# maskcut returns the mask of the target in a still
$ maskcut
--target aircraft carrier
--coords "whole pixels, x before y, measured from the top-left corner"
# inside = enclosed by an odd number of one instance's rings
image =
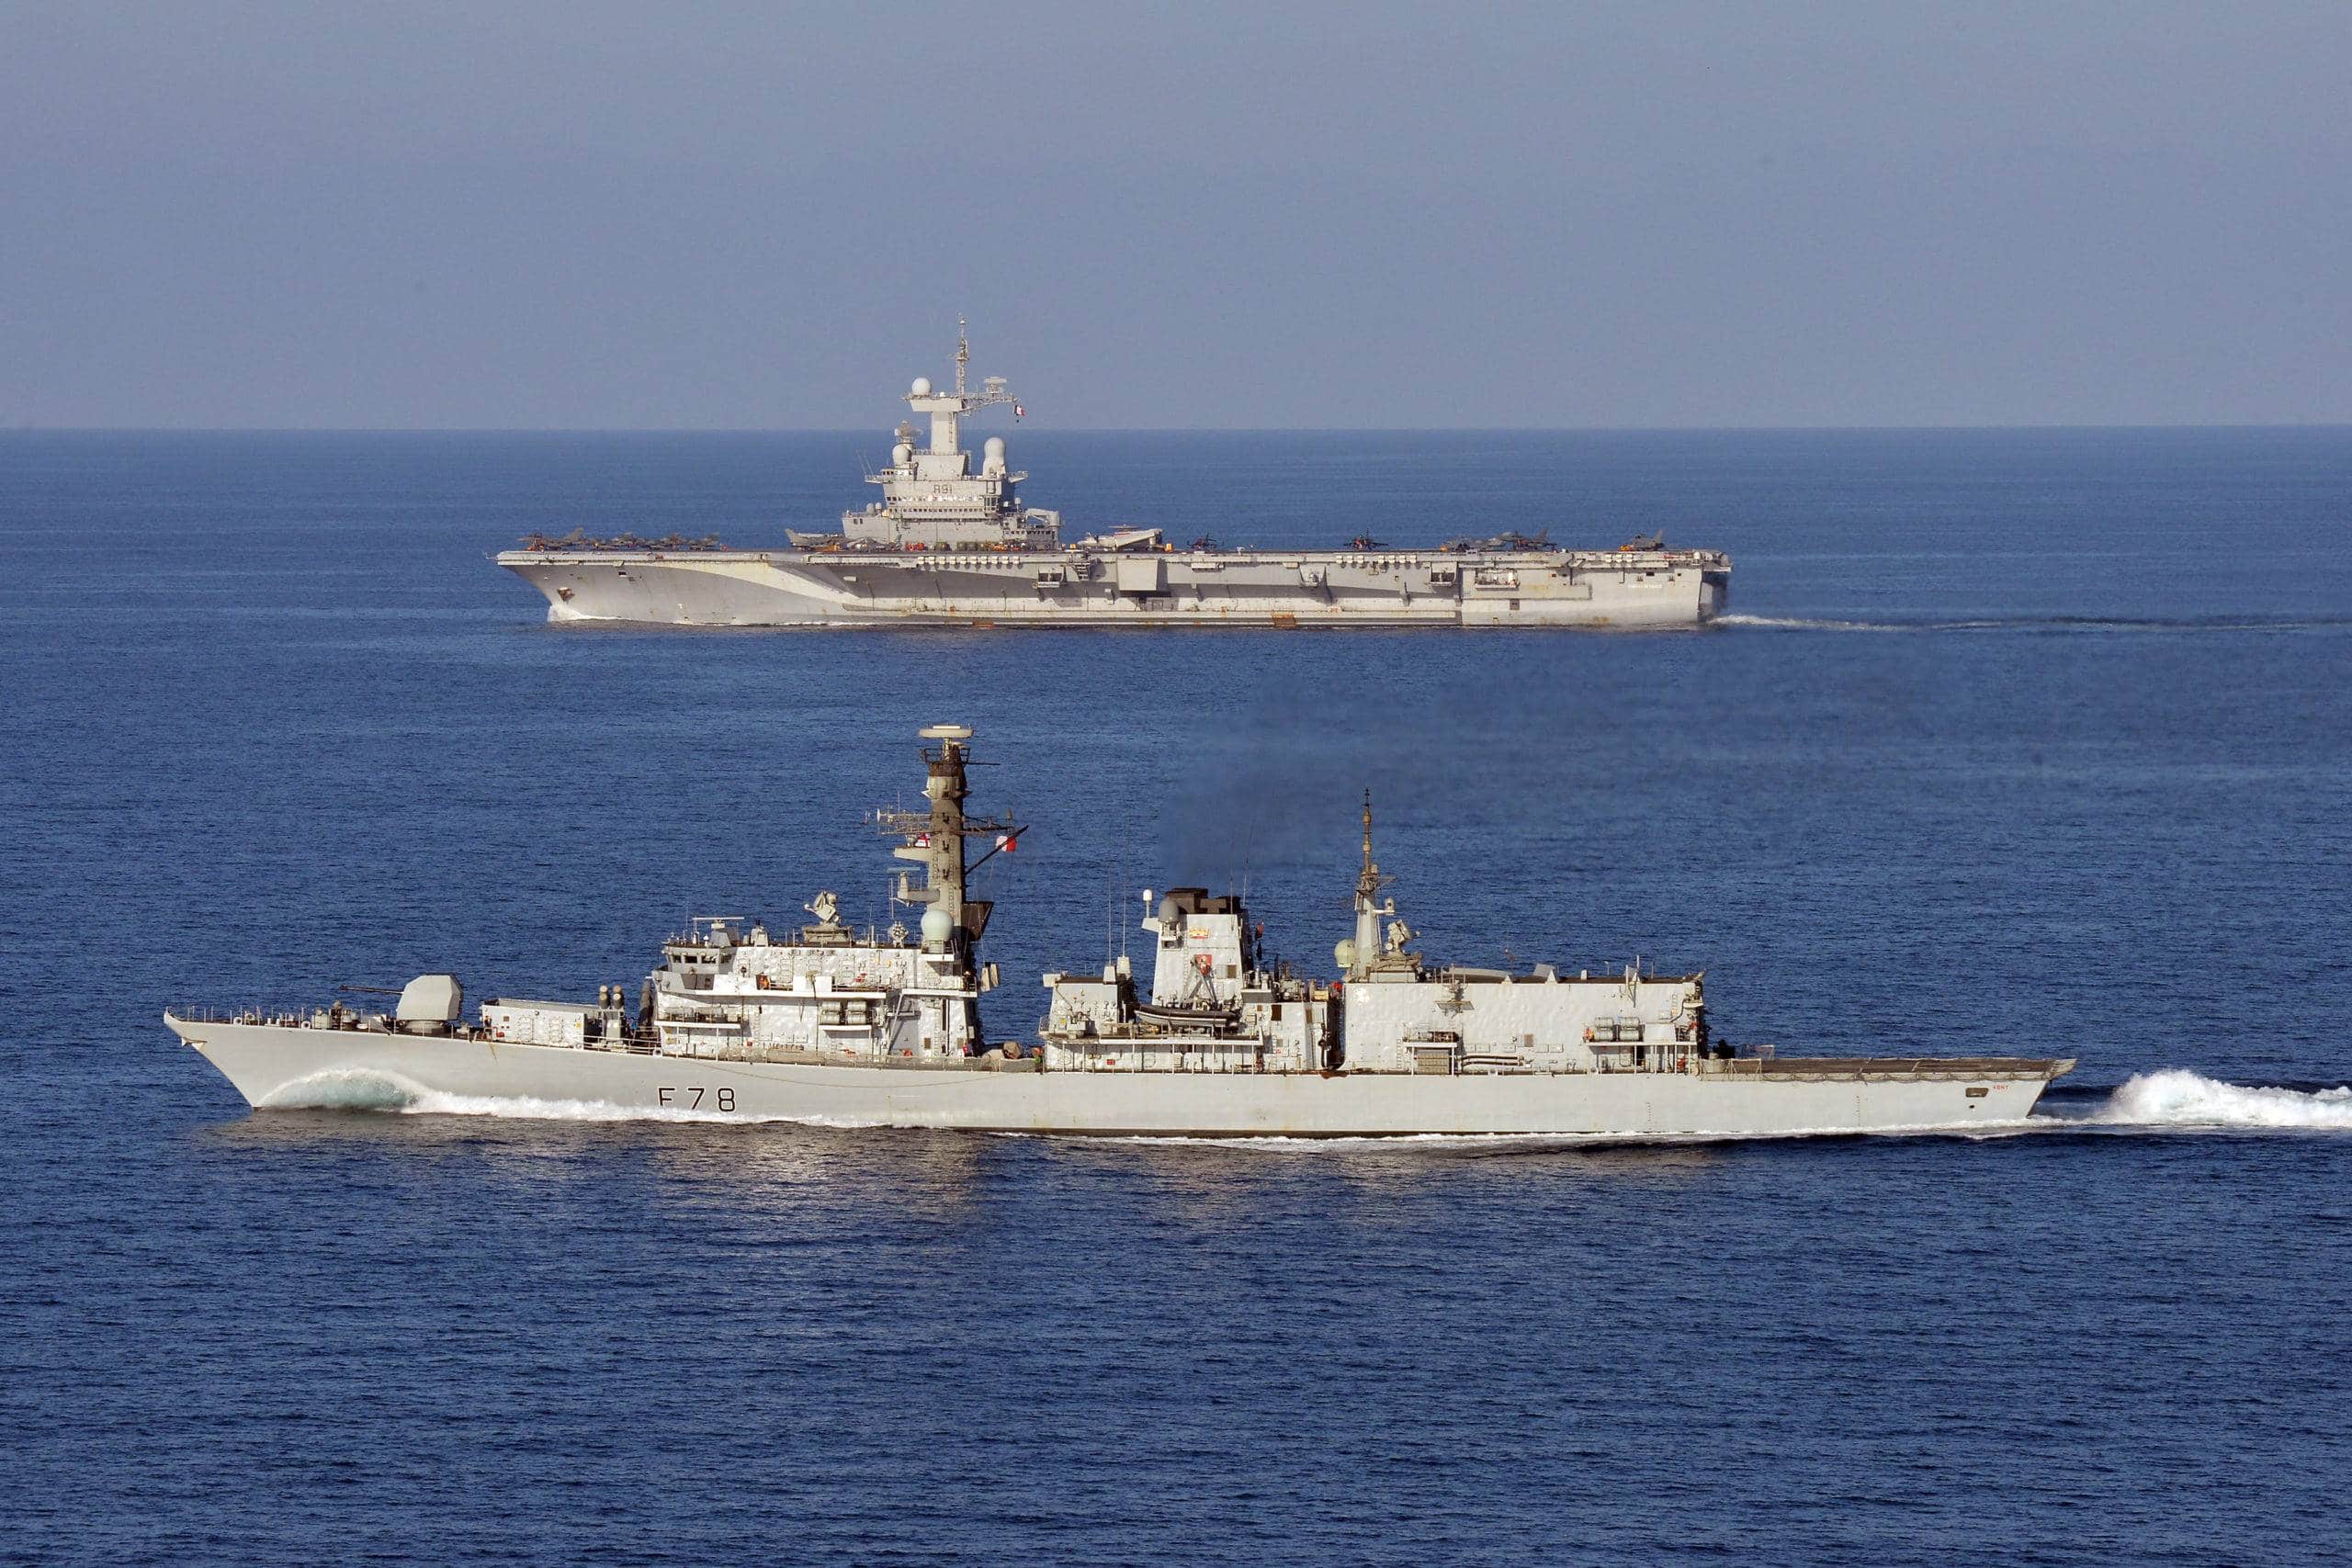
[[[1001,377],[967,387],[968,341],[959,337],[952,389],[918,377],[904,398],[912,414],[928,418],[927,434],[907,421],[895,430],[888,465],[867,477],[883,499],[843,516],[838,533],[787,531],[788,548],[741,550],[707,539],[534,536],[495,558],[547,596],[549,620],[724,626],[954,626],[1565,627],[1646,629],[1699,626],[1725,611],[1731,562],[1720,552],[1668,548],[1657,534],[1607,550],[1555,547],[1545,534],[1461,537],[1430,546],[1391,546],[1362,535],[1332,549],[1226,548],[1204,537],[1180,548],[1154,527],[1115,527],[1064,544],[1058,513],[1024,505],[1002,436],[987,437],[977,463],[962,444],[962,422],[987,407],[1017,404]]]
[[[594,1000],[492,998],[469,1021],[455,975],[423,975],[399,989],[390,1011],[366,1012],[338,998],[311,1011],[167,1012],[164,1021],[256,1107],[408,1106],[451,1095],[492,1111],[571,1101],[642,1112],[1047,1134],[1282,1136],[1531,1134],[1601,1139],[1979,1129],[2020,1122],[2072,1059],[1805,1056],[1726,1043],[1712,1027],[1702,974],[1471,967],[1424,959],[1373,854],[1371,801],[1365,800],[1351,925],[1325,979],[1273,957],[1240,898],[1189,886],[1143,894],[1139,931],[1151,957],[1148,980],[1122,955],[1097,968],[1045,975],[1049,1007],[1030,1041],[991,1043],[978,1004],[1001,976],[978,953],[995,906],[972,895],[972,874],[1018,842],[1020,824],[967,814],[971,731],[944,724],[922,730],[925,806],[873,816],[893,855],[922,869],[900,873],[892,905],[921,915],[881,930],[851,928],[829,890],[808,900],[808,923],[779,929],[743,916],[703,916],[669,938],[633,999],[622,985],[597,985]]]

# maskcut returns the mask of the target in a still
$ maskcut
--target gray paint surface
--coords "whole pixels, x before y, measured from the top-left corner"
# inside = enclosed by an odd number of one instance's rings
[[[345,1014],[164,1018],[256,1107],[426,1104],[435,1095],[525,1115],[547,1102],[843,1123],[1085,1134],[1340,1136],[1410,1134],[1731,1135],[1946,1128],[2020,1120],[2070,1059],[1795,1059],[1711,1049],[1702,976],[1564,976],[1545,965],[1524,976],[1433,964],[1420,957],[1374,856],[1372,803],[1364,801],[1354,937],[1334,953],[1343,976],[1329,984],[1265,960],[1241,899],[1188,887],[1143,897],[1156,969],[1145,994],[1121,959],[1094,978],[1048,974],[1052,1003],[1035,1041],[989,1047],[973,1005],[998,977],[977,955],[993,905],[966,897],[970,840],[1002,843],[1018,830],[1010,819],[967,815],[971,730],[941,724],[922,729],[925,807],[876,814],[893,858],[922,868],[901,874],[893,905],[923,910],[919,929],[857,930],[841,921],[835,894],[818,891],[797,931],[730,916],[701,916],[669,939],[633,1010],[624,987],[599,986],[596,1005],[492,998],[476,1023]],[[454,976],[419,980],[455,999]]]
[[[786,529],[793,549],[736,550],[677,540],[653,545],[534,537],[496,558],[547,597],[550,620],[740,626],[826,626],[899,624],[1115,626],[1164,626],[1671,627],[1697,626],[1724,612],[1731,563],[1721,552],[1665,548],[1656,536],[1607,550],[1571,550],[1520,536],[1462,539],[1442,549],[1393,549],[1363,536],[1342,550],[1234,550],[1203,538],[1180,553],[1153,527],[1111,531],[1063,547],[1059,513],[1023,504],[1005,437],[987,436],[978,460],[962,445],[961,422],[993,405],[1019,406],[1001,377],[968,385],[969,344],[959,336],[951,385],[916,377],[903,400],[930,424],[928,435],[910,419],[895,428],[888,463],[866,476],[883,499],[844,513],[837,531]],[[1451,524],[1479,528],[1487,522],[1471,503]]]
[[[1792,1135],[1809,1133],[1938,1131],[2012,1124],[2029,1114],[2057,1064],[2018,1062],[1947,1076],[1905,1070],[1762,1080],[1726,1073],[1428,1077],[1408,1074],[964,1071],[677,1058],[614,1052],[171,1019],[171,1026],[255,1104],[266,1108],[435,1106],[432,1095],[475,1102],[449,1108],[529,1115],[549,1103],[842,1124],[1116,1134],[1339,1136],[1544,1134],[1584,1136]]]

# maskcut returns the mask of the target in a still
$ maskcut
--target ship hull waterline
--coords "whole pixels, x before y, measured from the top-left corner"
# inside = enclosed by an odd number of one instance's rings
[[[1729,586],[1724,574],[1688,565],[1605,569],[1561,581],[1546,560],[1509,563],[1491,570],[1526,571],[1516,586],[1479,589],[1473,570],[1444,588],[1429,584],[1429,555],[1363,558],[1331,566],[1327,581],[1306,587],[1293,558],[1246,563],[1227,558],[1153,558],[1148,591],[1118,587],[1117,558],[1104,558],[1098,579],[1039,586],[1035,571],[1066,570],[1073,558],[933,557],[789,552],[723,552],[681,556],[510,551],[495,558],[544,594],[550,621],[728,627],[966,626],[1041,627],[1218,626],[1287,628],[1519,627],[1648,630],[1697,628],[1725,612]]]
[[[830,1124],[1086,1135],[1228,1137],[1342,1137],[1532,1134],[1607,1139],[1759,1137],[1830,1134],[1963,1131],[2021,1122],[2066,1063],[2021,1061],[1918,1074],[1872,1073],[1863,1062],[1816,1076],[1731,1071],[1533,1074],[1043,1072],[1009,1062],[1001,1071],[767,1062],[612,1052],[463,1038],[177,1019],[164,1021],[258,1109],[402,1105],[421,1093],[476,1101],[539,1101]]]

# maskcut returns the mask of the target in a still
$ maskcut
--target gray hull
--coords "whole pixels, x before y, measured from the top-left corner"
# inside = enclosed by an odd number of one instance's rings
[[[549,1101],[810,1122],[1082,1134],[1315,1137],[1423,1134],[1541,1134],[1600,1137],[1749,1136],[1963,1129],[2019,1122],[2067,1062],[1991,1059],[1934,1063],[1846,1060],[1710,1063],[1688,1072],[1459,1075],[1079,1072],[862,1066],[681,1057],[356,1031],[166,1018],[166,1022],[258,1108],[395,1103],[431,1094],[489,1101]]]
[[[1729,571],[1721,558],[1699,552],[1547,552],[1460,557],[1439,552],[1247,552],[1117,554],[1087,552],[613,551],[546,549],[504,551],[496,558],[548,598],[550,620],[725,626],[954,626],[1393,627],[1523,626],[1647,629],[1698,626],[1725,610]]]

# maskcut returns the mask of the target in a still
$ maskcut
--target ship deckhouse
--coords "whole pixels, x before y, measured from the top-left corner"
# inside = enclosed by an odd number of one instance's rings
[[[1047,975],[1054,999],[1042,1036],[1047,1066],[1095,1070],[1249,1071],[1395,1074],[1681,1073],[1730,1054],[1710,1040],[1702,976],[1654,976],[1630,964],[1620,974],[1563,976],[1548,964],[1523,975],[1498,969],[1430,964],[1411,949],[1418,937],[1401,918],[1373,853],[1371,800],[1363,808],[1362,862],[1354,894],[1354,930],[1334,948],[1341,979],[1325,987],[1261,956],[1258,932],[1238,897],[1172,888],[1154,905],[1148,891],[1143,929],[1154,938],[1155,966],[1148,996],[1138,994],[1123,960],[1096,978]]]
[[[1054,512],[1022,507],[1016,489],[1026,474],[1010,469],[1004,437],[987,436],[977,467],[961,443],[961,421],[985,407],[1017,404],[1003,377],[988,377],[976,392],[967,386],[968,342],[960,321],[953,390],[935,389],[927,376],[915,378],[905,399],[912,414],[928,418],[928,440],[911,421],[896,428],[888,466],[866,479],[882,489],[883,501],[843,514],[841,545],[869,548],[935,548],[967,547],[1053,550],[1058,543],[1059,516]],[[819,544],[823,536],[793,535],[795,545]]]
[[[963,1059],[988,1048],[976,1003],[997,981],[996,966],[978,963],[976,951],[994,906],[969,897],[967,844],[977,836],[1010,842],[1017,829],[1010,820],[967,815],[969,728],[944,724],[924,728],[925,806],[875,813],[879,832],[899,841],[892,854],[921,865],[921,880],[902,874],[892,904],[921,913],[914,930],[899,920],[883,930],[856,930],[842,921],[837,894],[821,890],[804,907],[811,921],[782,931],[741,916],[700,916],[662,945],[663,964],[644,980],[633,1014],[619,986],[599,987],[598,1006],[495,999],[483,1005],[484,1026],[492,1039],[567,1045],[608,1043],[621,1048],[680,1056],[907,1064]]]

